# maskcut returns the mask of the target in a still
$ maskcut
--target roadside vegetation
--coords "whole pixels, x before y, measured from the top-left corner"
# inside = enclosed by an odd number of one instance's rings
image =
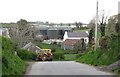
[[[37,54],[31,51],[24,50],[20,49],[22,50],[18,50],[17,53],[20,58],[25,61],[34,61],[37,55]]]
[[[120,74],[120,68],[116,68],[118,69],[113,69],[113,72]]]
[[[25,72],[25,68],[26,64],[21,58],[20,60],[20,57],[14,54],[14,49],[13,49],[11,40],[7,38],[1,37],[0,36],[0,40],[2,40],[2,75],[21,75]]]
[[[76,60],[78,54],[65,54],[64,56],[66,61],[72,61]]]
[[[82,56],[81,56],[77,59],[76,60],[77,62],[84,63],[96,66],[107,66],[119,60],[120,60],[120,44],[119,46],[120,42],[120,29],[119,31],[120,26],[119,23],[115,23],[117,19],[117,16],[116,15],[110,18],[108,23],[106,27],[106,22],[102,20],[103,22],[100,23],[100,28],[99,32],[100,30],[99,36],[100,34],[99,39],[99,41],[100,47],[96,49],[98,50],[94,51],[92,47],[93,47],[93,46],[92,42],[88,43],[90,44],[90,48],[89,52],[88,52]],[[116,73],[120,74],[120,69],[118,66],[118,68],[111,70],[114,71]]]

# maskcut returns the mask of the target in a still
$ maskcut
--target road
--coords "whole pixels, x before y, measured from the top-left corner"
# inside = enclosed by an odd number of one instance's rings
[[[111,75],[113,74],[109,73],[97,70],[95,67],[85,64],[78,63],[73,61],[54,61],[50,62],[38,62],[30,63],[29,62],[30,66],[28,66],[27,71],[25,75]]]

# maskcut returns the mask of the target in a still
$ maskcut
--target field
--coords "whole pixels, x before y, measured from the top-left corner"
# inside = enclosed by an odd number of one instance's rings
[[[64,56],[66,61],[71,61],[76,59],[77,54],[65,54]]]

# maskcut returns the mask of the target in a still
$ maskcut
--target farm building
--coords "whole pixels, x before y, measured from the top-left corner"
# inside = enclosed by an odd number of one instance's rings
[[[30,41],[29,43],[25,45],[22,49],[30,51],[37,53],[36,54],[41,51],[41,48],[40,48],[32,43]]]
[[[35,34],[36,36],[43,35],[43,36],[48,38],[51,39],[63,39],[63,38],[65,31],[70,32],[72,32],[72,28],[68,27],[63,27],[59,26],[58,28],[57,26],[51,27],[53,26],[49,27],[41,27],[37,26],[39,27],[35,27]]]
[[[83,40],[85,43],[87,45],[89,41],[88,32],[84,31],[78,32],[68,32],[66,31],[63,37],[63,41],[61,45],[61,48],[65,50],[73,50],[74,46],[79,40],[83,39]]]

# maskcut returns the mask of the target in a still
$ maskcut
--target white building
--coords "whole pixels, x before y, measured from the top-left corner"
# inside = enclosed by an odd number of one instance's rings
[[[89,37],[88,31],[75,32],[68,32],[66,31],[63,37],[63,41],[65,41],[67,39],[84,39],[84,41],[87,45],[89,43],[89,39],[88,35]]]

